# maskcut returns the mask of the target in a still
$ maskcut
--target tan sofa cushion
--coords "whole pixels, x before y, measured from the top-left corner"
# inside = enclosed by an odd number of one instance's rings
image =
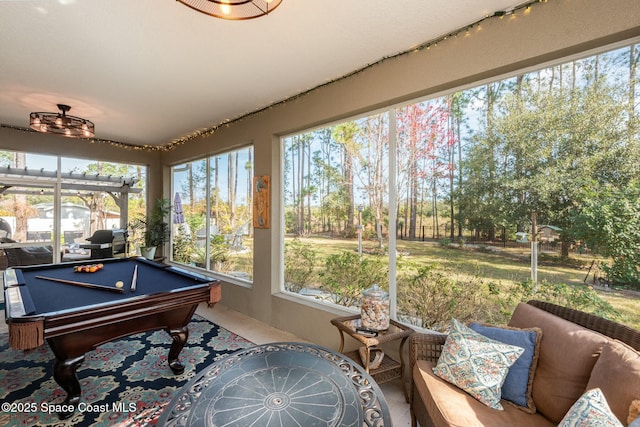
[[[504,410],[500,411],[490,408],[477,400],[459,388],[443,380],[434,374],[432,368],[437,364],[427,361],[418,361],[414,367],[413,379],[419,395],[414,397],[422,400],[430,415],[436,427],[523,427],[554,426],[556,425],[538,414],[528,414],[511,405],[503,405]]]
[[[631,402],[640,398],[640,353],[620,341],[614,340],[603,347],[602,353],[594,367],[587,388],[589,389],[600,388],[606,399],[611,410],[622,423],[626,425]]]
[[[593,368],[603,347],[609,341],[606,337],[532,306],[521,302],[517,307],[510,321],[509,326],[521,328],[538,327],[543,331],[541,340],[539,360],[533,383],[533,396],[537,410],[556,424],[560,422],[564,416],[585,391]]]

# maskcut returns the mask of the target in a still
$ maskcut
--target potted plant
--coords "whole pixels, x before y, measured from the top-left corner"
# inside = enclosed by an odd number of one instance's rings
[[[131,227],[134,232],[139,231],[143,231],[143,245],[140,246],[141,255],[148,259],[154,259],[156,250],[158,246],[162,246],[168,239],[170,234],[170,224],[166,222],[166,218],[170,213],[171,208],[169,200],[161,198],[157,200],[155,205],[147,216],[141,217],[134,220]]]

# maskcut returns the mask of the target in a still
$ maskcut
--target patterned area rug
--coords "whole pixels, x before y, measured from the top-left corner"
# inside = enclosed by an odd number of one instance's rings
[[[155,331],[133,335],[105,344],[86,354],[84,362],[77,372],[82,389],[81,400],[83,407],[69,419],[61,422],[55,413],[48,413],[64,401],[66,393],[53,379],[53,355],[47,344],[29,352],[15,351],[9,348],[7,334],[0,334],[0,400],[2,407],[0,414],[0,426],[117,426],[121,427],[153,425],[176,391],[198,372],[218,359],[239,349],[253,346],[251,342],[198,316],[194,316],[189,325],[190,332],[188,341],[180,354],[180,361],[186,366],[183,375],[174,375],[167,364],[167,357],[171,339],[165,331]]]

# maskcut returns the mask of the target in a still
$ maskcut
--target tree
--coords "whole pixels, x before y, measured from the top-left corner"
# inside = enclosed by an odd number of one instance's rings
[[[332,130],[332,137],[342,148],[342,169],[343,175],[342,190],[347,197],[348,204],[347,207],[347,219],[345,228],[350,235],[353,232],[355,224],[354,180],[354,159],[359,153],[359,148],[356,140],[356,136],[359,130],[357,123],[352,121],[335,126]]]
[[[234,152],[230,152],[227,154],[228,160],[228,207],[230,232],[235,232],[236,226],[236,199],[238,175],[238,154]]]
[[[408,203],[405,212],[405,223],[409,223],[409,238],[417,238],[416,229],[418,228],[419,210],[425,202],[424,197],[424,188],[428,187],[431,197],[434,225],[434,233],[438,235],[438,203],[440,182],[444,177],[448,180],[451,170],[451,152],[454,145],[454,140],[449,121],[451,110],[451,98],[441,98],[411,105],[398,110],[398,173],[403,177],[398,180],[399,189],[398,194],[402,194],[404,186]]]
[[[640,181],[636,181],[630,185],[620,189],[609,188],[605,190],[591,191],[583,209],[574,217],[575,223],[573,231],[575,235],[584,239],[590,247],[597,249],[603,255],[612,259],[612,264],[604,262],[602,268],[607,274],[609,280],[621,285],[629,285],[640,290],[640,225]]]
[[[633,177],[634,163],[637,159],[637,149],[629,142],[624,97],[626,87],[599,77],[609,64],[602,58],[596,63],[592,61],[578,64],[579,79],[558,78],[559,71],[529,75],[517,80],[516,91],[504,95],[497,103],[497,110],[486,133],[478,135],[476,143],[469,152],[466,164],[469,172],[466,191],[467,216],[474,212],[469,208],[475,205],[478,221],[487,220],[494,224],[527,224],[532,211],[538,212],[540,222],[561,227],[562,256],[567,257],[570,244],[574,238],[570,233],[573,214],[585,204],[585,188],[609,185],[620,188]]]
[[[315,136],[319,146],[313,153],[312,159],[313,177],[313,185],[317,189],[316,195],[319,200],[321,231],[324,232],[328,231],[332,232],[332,214],[327,203],[329,196],[336,188],[336,178],[338,175],[338,167],[333,154],[336,150],[336,143],[331,139],[331,128],[324,128],[315,132]]]
[[[27,201],[27,196],[23,194],[13,194],[13,200],[14,204],[13,209],[16,219],[16,229],[13,235],[13,239],[21,241],[27,241],[28,219],[33,212],[33,209]],[[18,169],[22,169],[26,167],[26,157],[24,152],[13,152],[13,165]]]
[[[252,200],[254,196],[253,191],[253,167],[252,150],[250,149],[247,153],[248,158],[245,164],[246,176],[246,193],[248,198]],[[249,221],[249,231],[250,235],[253,235],[253,221]]]
[[[388,157],[389,143],[388,122],[386,113],[368,117],[362,121],[358,137],[361,141],[360,167],[357,172],[361,185],[374,216],[376,234],[378,242],[378,248],[382,248],[383,244],[382,226],[384,221],[385,205],[388,194]]]
[[[495,132],[495,125],[498,114],[499,102],[511,85],[506,82],[495,82],[476,89],[465,92],[465,98],[469,106],[473,111],[466,110],[467,114],[474,115],[477,122],[476,131],[467,137],[468,146],[465,158],[459,167],[467,171],[463,183],[459,187],[457,193],[459,204],[459,214],[462,221],[466,221],[468,227],[474,230],[478,240],[483,233],[492,241],[495,236],[495,223],[504,223],[503,214],[499,206],[504,197],[500,192],[499,181],[501,176],[499,169],[501,157],[499,151],[501,139]]]
[[[311,229],[311,217],[310,213],[311,205],[311,195],[312,191],[310,171],[311,166],[311,146],[313,139],[313,133],[307,133],[294,136],[288,146],[290,153],[290,159],[285,166],[288,171],[286,182],[291,185],[290,197],[293,205],[293,231],[296,236],[300,236],[308,234]],[[306,210],[307,218],[305,221],[305,198],[306,200]]]

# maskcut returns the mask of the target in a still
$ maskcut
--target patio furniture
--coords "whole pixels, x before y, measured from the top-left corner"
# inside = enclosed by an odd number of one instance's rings
[[[357,364],[340,354],[326,348],[304,343],[289,342],[260,345],[233,353],[212,364],[178,391],[159,419],[158,426],[180,426],[191,427],[207,425],[269,426],[298,425],[303,426],[320,425],[331,427],[391,426],[389,409],[382,393],[375,381]]]
[[[412,385],[410,403],[413,427],[418,421],[421,427],[464,426],[468,427],[487,426],[495,427],[528,426],[554,426],[558,424],[576,401],[588,390],[600,388],[613,414],[626,426],[631,402],[640,397],[640,332],[631,328],[591,314],[541,301],[531,301],[517,305],[508,327],[521,328],[538,328],[542,329],[537,362],[532,380],[533,414],[502,399],[503,410],[492,409],[454,385],[435,375],[433,371],[444,348],[447,335],[438,333],[426,334],[414,334],[409,338],[410,365],[412,372]]]
[[[364,359],[356,352],[352,352],[346,353],[346,356],[356,361],[360,360],[366,371],[380,384],[399,378],[404,380],[405,364],[403,358],[403,352],[406,339],[415,331],[407,326],[399,323],[391,319],[389,329],[379,332],[374,336],[358,332],[361,325],[361,315],[353,315],[331,319],[331,322],[340,332],[341,343],[338,351],[342,353],[345,342],[345,334],[353,338],[365,346]],[[370,369],[369,364],[371,357],[371,350],[379,347],[386,343],[399,340],[399,362],[385,354],[383,359],[378,367]],[[407,387],[404,387],[407,399],[408,392]]]
[[[91,253],[90,258],[93,259],[112,258],[118,256],[126,256],[128,249],[128,231],[121,229],[96,230],[93,235],[87,239],[91,244],[80,244],[79,247],[85,249],[89,249]]]
[[[51,246],[30,246],[28,247],[4,247],[3,249],[6,255],[9,268],[10,267],[43,264],[49,264],[53,262],[53,252]],[[18,243],[16,241],[6,237],[0,238],[0,243],[9,243],[7,244]]]

